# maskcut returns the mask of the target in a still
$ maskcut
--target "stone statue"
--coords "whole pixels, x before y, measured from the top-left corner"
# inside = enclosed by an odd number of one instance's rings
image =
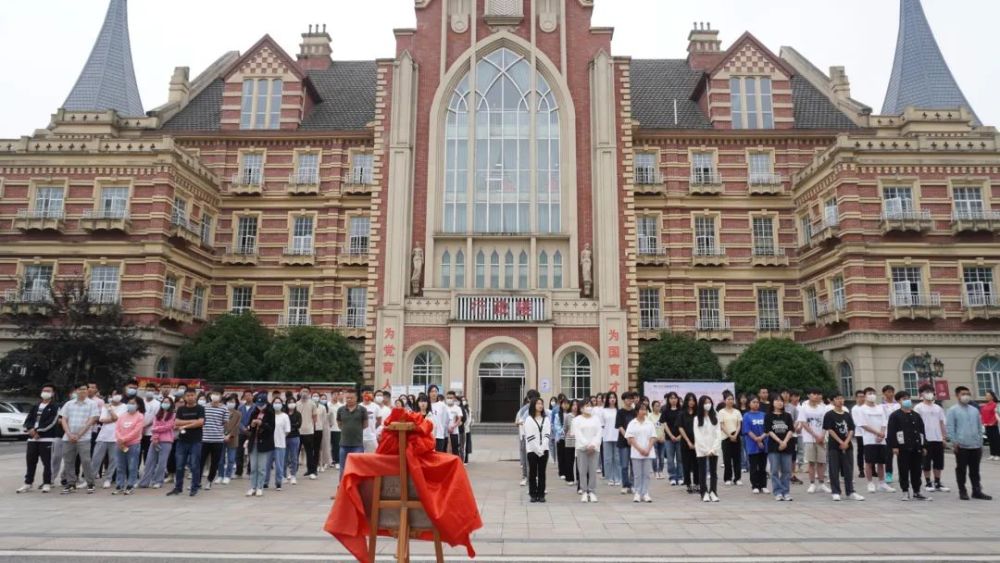
[[[592,275],[592,251],[589,243],[586,243],[581,253],[581,267],[583,284],[583,297],[592,297],[592,288],[593,284]]]
[[[415,247],[412,254],[412,269],[410,279],[411,295],[416,296],[422,295],[422,274],[424,262],[424,250],[420,247]]]

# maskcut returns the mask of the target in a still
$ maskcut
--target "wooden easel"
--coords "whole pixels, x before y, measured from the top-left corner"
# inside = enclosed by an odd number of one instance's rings
[[[399,432],[399,454],[400,499],[381,499],[382,476],[375,476],[370,518],[370,533],[368,555],[368,563],[375,563],[380,513],[383,509],[399,509],[399,528],[391,531],[397,540],[396,560],[400,563],[410,563],[409,539],[429,531],[433,533],[436,561],[440,563],[444,562],[442,545],[440,535],[436,529],[414,528],[410,526],[409,509],[423,509],[420,499],[410,499],[408,471],[406,452],[407,444],[406,434],[415,429],[415,424],[397,422],[389,425],[385,430]]]

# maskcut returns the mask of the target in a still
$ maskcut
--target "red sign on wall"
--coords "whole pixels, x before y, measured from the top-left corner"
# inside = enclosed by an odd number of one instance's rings
[[[940,400],[942,401],[951,399],[948,380],[944,379],[936,379],[934,382],[934,389],[936,400]],[[921,380],[918,385],[921,386],[930,382],[927,380]]]

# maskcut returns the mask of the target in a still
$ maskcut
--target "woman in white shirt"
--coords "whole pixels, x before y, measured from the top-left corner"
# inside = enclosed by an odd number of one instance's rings
[[[289,416],[283,406],[283,402],[279,399],[273,400],[273,406],[275,413],[274,448],[272,455],[272,459],[274,463],[275,479],[275,490],[280,491],[284,481],[286,461],[286,436],[291,430],[291,425]]]
[[[428,421],[432,424],[431,434],[435,435],[437,422],[435,418],[435,413],[432,411],[429,398],[426,395],[422,394],[416,399],[417,408],[416,412],[424,417],[424,420]]]
[[[721,445],[722,434],[712,399],[707,396],[702,396],[699,400],[700,407],[697,412],[697,418],[694,422],[695,448],[699,478],[700,490],[704,502],[718,502],[717,489],[717,468]]]
[[[525,441],[529,471],[529,494],[532,502],[545,502],[546,468],[549,455],[549,445],[551,433],[551,422],[545,412],[545,402],[540,398],[534,398],[530,404],[529,415],[524,423]]]
[[[575,443],[576,464],[579,476],[579,485],[581,492],[581,502],[599,502],[596,495],[598,458],[603,437],[602,421],[594,414],[594,407],[589,404],[584,404],[581,414],[573,417],[571,429]]]
[[[94,445],[91,462],[91,471],[96,476],[106,456],[109,463],[104,473],[103,489],[111,488],[111,478],[115,473],[117,466],[117,456],[115,450],[116,440],[115,436],[116,422],[119,416],[126,413],[126,406],[122,401],[122,393],[117,390],[112,393],[109,401],[100,411],[99,420],[101,427]]]
[[[655,457],[656,431],[655,425],[648,415],[648,407],[646,403],[640,403],[637,409],[636,418],[629,422],[625,432],[625,437],[630,446],[630,458],[634,479],[634,492],[633,502],[652,502],[649,492],[649,485],[652,469],[652,464]]]
[[[616,392],[608,392],[605,398],[604,406],[601,410],[604,448],[603,453],[604,458],[603,469],[603,474],[608,480],[608,485],[612,487],[619,485],[621,472],[617,449],[618,431],[615,425],[618,407],[618,398]]]

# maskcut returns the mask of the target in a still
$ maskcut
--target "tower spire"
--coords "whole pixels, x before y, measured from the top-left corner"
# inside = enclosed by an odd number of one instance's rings
[[[955,80],[938,46],[925,15],[920,0],[900,0],[900,14],[898,34],[893,66],[887,91],[882,110],[885,115],[901,114],[906,106],[912,106],[924,109],[952,109],[963,107],[972,113],[975,123],[979,125],[979,120]]]
[[[135,76],[130,45],[127,12],[127,0],[110,0],[105,19],[94,46],[82,71],[63,106],[67,110],[100,111],[111,109],[126,117],[142,117],[144,113]]]

